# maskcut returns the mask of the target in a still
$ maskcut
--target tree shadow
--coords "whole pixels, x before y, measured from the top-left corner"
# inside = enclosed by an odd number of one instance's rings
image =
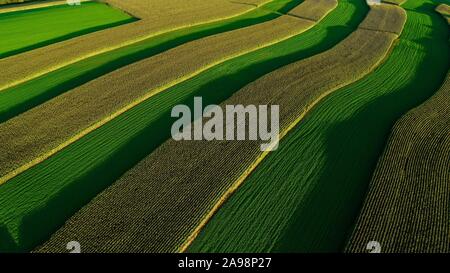
[[[10,234],[6,226],[7,225],[0,225],[0,253],[13,253],[18,252],[19,249],[18,246]]]

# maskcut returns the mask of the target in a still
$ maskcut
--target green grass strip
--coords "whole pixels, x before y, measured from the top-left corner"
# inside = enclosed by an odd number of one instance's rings
[[[397,45],[386,62],[365,78],[339,90],[326,98],[305,117],[304,121],[295,128],[281,141],[279,150],[270,154],[241,187],[215,215],[190,248],[190,252],[337,252],[343,249],[361,207],[370,178],[393,124],[402,114],[426,100],[438,89],[446,75],[450,59],[447,24],[435,11],[431,0],[410,0],[404,5],[408,18],[404,30]]]
[[[117,69],[138,61],[152,56],[185,43],[212,35],[245,27],[265,22],[277,18],[300,4],[304,0],[275,0],[244,14],[226,20],[189,27],[159,35],[128,46],[94,56],[59,69],[31,80],[4,90],[0,92],[0,122],[3,122],[65,92]]]
[[[58,42],[89,33],[108,28],[132,22],[138,20],[117,9],[112,8],[105,4],[96,2],[85,2],[81,5],[60,5],[0,14],[0,58],[3,58]]]
[[[152,151],[170,136],[170,128],[175,120],[169,116],[173,106],[179,104],[189,104],[192,108],[193,96],[202,96],[205,104],[218,104],[249,83],[269,72],[288,64],[324,51],[328,50],[355,30],[368,11],[367,7],[361,0],[342,0],[337,7],[317,25],[306,32],[279,43],[230,60],[212,68],[149,99],[84,137],[43,162],[33,167],[0,186],[0,223],[4,224],[0,229],[0,251],[20,251],[29,250],[46,239],[72,215],[96,195]]]

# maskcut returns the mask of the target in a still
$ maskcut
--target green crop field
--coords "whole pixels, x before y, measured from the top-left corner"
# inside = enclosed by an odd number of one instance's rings
[[[438,89],[449,66],[448,26],[434,11],[430,1],[410,0],[403,6],[407,12],[408,19],[398,43],[384,64],[363,79],[330,95],[307,115],[304,121],[283,139],[278,152],[268,156],[249,178],[212,219],[191,247],[190,251],[231,252],[243,251],[248,252],[330,252],[342,250],[359,210],[375,164],[393,124],[405,111],[421,103]],[[275,229],[270,223],[280,223]],[[427,70],[433,64],[433,71]]]
[[[369,252],[368,242],[380,243],[382,252],[449,252],[449,200],[450,128],[448,76],[450,57],[448,13],[449,0],[392,0],[370,6],[365,0],[118,0],[82,1],[80,5],[69,5],[63,1],[41,1],[13,4],[0,0],[0,26],[0,242],[0,252],[69,252],[68,241],[81,243],[82,252],[129,252],[133,253],[200,252]],[[277,107],[277,117],[269,120],[277,126],[277,150],[265,151],[260,148],[263,139],[228,140],[176,140],[173,131],[173,111],[182,105],[194,114],[194,126],[186,128],[197,137],[196,124],[219,119],[224,128],[214,127],[215,133],[223,133],[229,125],[239,134],[253,125],[241,127],[223,117],[199,117],[195,102],[200,96],[204,106],[214,104],[225,112],[231,106]],[[240,122],[255,122],[249,113]],[[254,125],[261,130],[266,126],[259,120]]]
[[[19,11],[8,13],[0,13],[0,35],[2,38],[0,41],[0,58],[2,58],[60,41],[95,31],[135,21],[136,19],[117,9],[110,8],[107,5],[94,2],[86,2],[79,6],[61,5],[50,7],[46,7],[33,10]]]
[[[450,77],[448,73],[446,81],[433,97],[422,105],[414,109],[397,121],[394,127],[369,185],[369,189],[363,209],[359,216],[358,222],[346,249],[349,252],[361,252],[367,239],[376,237],[390,252],[394,252],[407,250],[413,252],[446,252],[450,251],[449,245],[447,241],[450,221],[448,211],[450,196],[449,188],[450,176],[449,168],[450,164]],[[399,211],[399,217],[389,217],[388,213],[393,210]],[[389,234],[381,231],[390,230],[393,226],[397,227]],[[396,237],[402,237],[402,240],[395,240]],[[383,199],[383,206],[378,205]],[[406,192],[402,189],[413,189]]]

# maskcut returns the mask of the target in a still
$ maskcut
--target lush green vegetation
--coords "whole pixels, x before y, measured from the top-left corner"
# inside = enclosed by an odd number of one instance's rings
[[[315,27],[304,33],[279,43],[233,59],[212,68],[147,100],[79,140],[53,156],[12,179],[0,187],[0,195],[5,196],[0,202],[0,218],[4,224],[5,236],[1,241],[14,241],[9,250],[24,250],[29,249],[46,238],[70,216],[100,191],[110,184],[169,137],[171,124],[170,111],[173,105],[182,103],[192,105],[192,96],[202,96],[205,103],[218,103],[227,98],[245,85],[261,76],[282,66],[327,50],[351,33],[363,19],[368,8],[358,0],[340,1],[340,5]]]
[[[184,43],[212,35],[264,22],[279,17],[299,4],[304,0],[275,0],[239,16],[225,20],[186,28],[159,35],[140,42],[82,60],[16,86],[0,91],[0,122],[3,122],[58,95],[119,68],[138,61],[147,58]],[[68,17],[63,14],[61,18]],[[83,7],[87,5],[83,3]]]
[[[326,98],[308,114],[304,121],[281,141],[279,150],[269,155],[235,194],[230,198],[209,223],[191,247],[189,251],[224,252],[279,252],[341,251],[345,245],[361,206],[370,178],[393,124],[402,114],[426,100],[440,87],[449,67],[448,25],[434,10],[435,6],[431,0],[409,0],[402,6],[407,10],[408,20],[398,43],[385,63],[367,77],[336,92]],[[378,199],[373,205],[379,207]]]
[[[79,6],[61,5],[28,10],[5,13],[0,13],[0,38],[0,58],[2,58],[57,42],[92,32],[111,27],[135,21],[136,19],[117,9],[112,8],[103,3],[91,2],[86,2]]]
[[[450,228],[450,216],[448,212],[450,199],[450,174],[449,170],[450,156],[450,74],[448,74],[445,82],[436,94],[425,103],[409,112],[396,122],[370,183],[368,192],[361,212],[358,217],[358,221],[348,245],[345,251],[352,252],[366,252],[366,243],[375,237],[382,246],[383,252],[409,252],[448,253],[450,249],[448,242],[448,232]]]

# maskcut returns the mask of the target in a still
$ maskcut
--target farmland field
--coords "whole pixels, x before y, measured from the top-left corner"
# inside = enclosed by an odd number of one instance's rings
[[[121,11],[96,2],[87,2],[79,6],[60,5],[51,7],[46,7],[33,10],[11,12],[9,13],[0,13],[0,35],[2,38],[0,41],[0,58],[2,58],[60,41],[95,31],[135,21],[135,19]],[[32,23],[32,28],[29,27]]]
[[[255,30],[247,28],[247,32],[235,32],[234,36],[243,35],[256,31],[261,34],[264,29],[273,29],[274,39],[278,38],[301,29],[305,29],[311,22],[303,20],[294,20],[289,17],[272,22],[269,22],[280,16],[271,12],[288,10],[302,1],[296,1],[276,0],[259,9],[227,20],[174,31],[111,51],[96,55],[56,70],[36,78],[0,91],[0,121],[5,121],[60,94],[117,69],[155,55],[178,45],[207,36],[256,24]],[[228,40],[231,42],[236,41],[235,37],[224,35],[221,40],[211,41],[218,44]],[[246,43],[262,46],[262,39],[252,41],[251,37],[247,37],[251,42]],[[190,50],[195,47],[206,48],[198,43],[192,45]],[[258,26],[258,24],[268,20],[268,24]],[[242,48],[230,48],[236,51],[243,50]],[[171,62],[167,61],[167,65],[174,66]],[[225,56],[231,52],[223,52]],[[167,57],[160,57],[160,61]],[[156,61],[150,65],[157,65]],[[204,40],[204,45],[209,42]],[[282,33],[276,33],[277,29]],[[285,30],[281,32],[283,26]],[[287,29],[288,25],[292,28]]]
[[[373,167],[382,148],[392,123],[405,111],[421,103],[438,89],[449,65],[448,28],[441,18],[433,12],[433,8],[428,1],[408,1],[405,7],[408,20],[398,42],[386,62],[365,78],[338,91],[323,100],[280,144],[280,151],[268,156],[242,186],[219,211],[209,223],[192,246],[190,251],[233,252],[239,251],[250,252],[270,251],[283,252],[333,252],[342,250],[359,210]],[[427,73],[427,67],[433,63],[434,69],[432,73]],[[276,228],[268,223],[280,223]],[[419,53],[414,50],[418,47],[422,48]],[[368,242],[364,241],[363,250]],[[394,71],[402,73],[397,76]]]
[[[209,207],[220,195],[215,193],[223,192],[233,180],[231,178],[239,175],[253,157],[258,155],[257,143],[235,142],[221,142],[216,144],[208,142],[199,142],[187,143],[170,141],[163,144],[156,152],[145,159],[111,187],[101,194],[71,220],[48,243],[43,250],[49,251],[74,234],[87,249],[102,249],[106,251],[112,251],[120,247],[133,247],[133,251],[139,251],[142,245],[160,251],[172,251],[180,246],[180,234],[188,234],[192,227],[184,224],[187,217],[200,221],[204,211],[208,211]],[[353,81],[368,72],[387,53],[395,35],[376,32],[368,34],[366,29],[352,34],[333,49],[313,57],[288,66],[279,73],[275,73],[261,84],[265,86],[265,92],[260,94],[260,86],[243,88],[223,104],[233,105],[237,102],[247,104],[263,104],[270,101],[281,106],[281,129],[307,108],[309,103],[340,84]],[[132,197],[133,193],[129,188],[139,188],[151,184],[153,190],[148,190],[148,195],[152,196],[159,192],[166,192],[169,188],[180,189],[179,191],[172,190],[170,196],[163,195],[159,198],[153,198],[156,204],[168,203],[180,208],[176,210],[170,204],[165,207],[170,213],[171,223],[165,223],[153,218],[151,224],[140,220],[141,215],[151,215],[158,207],[146,204],[144,195]],[[122,239],[120,246],[113,246],[106,244],[106,238],[115,231],[110,229],[126,217],[132,225],[126,233],[116,235]],[[285,89],[276,85],[267,86],[271,83],[277,83],[283,78],[292,81],[292,86],[301,82],[295,77],[300,74],[310,75],[302,80],[309,83],[298,88]],[[321,87],[322,80],[332,75],[322,69],[335,63],[343,63],[341,74],[333,74],[336,78],[326,86]],[[183,186],[184,176],[190,176],[192,180],[204,190],[188,192]],[[126,200],[136,200],[123,208],[130,211],[133,206],[133,213],[120,213],[117,204],[126,202]],[[201,200],[202,211],[193,211],[187,200]],[[113,207],[117,214],[124,215],[105,223],[108,213]],[[134,237],[141,232],[152,234],[145,242]],[[375,51],[370,57],[362,58],[363,53],[370,50]],[[211,174],[221,172],[224,177],[211,177]],[[166,174],[165,170],[173,164],[180,167],[170,167],[172,172]],[[166,238],[163,244],[159,244],[155,238]],[[82,229],[96,227],[87,233]],[[195,157],[195,162],[180,164],[186,162]],[[363,45],[356,51],[355,44]],[[136,198],[144,198],[138,202]],[[93,219],[94,213],[98,218]]]
[[[364,242],[369,238],[377,237],[386,252],[446,252],[450,251],[449,245],[447,240],[450,228],[450,221],[448,212],[450,196],[450,174],[449,170],[450,162],[450,78],[448,74],[445,83],[432,98],[422,105],[412,110],[405,115],[395,124],[383,154],[380,158],[369,186],[369,190],[365,203],[354,232],[347,248],[348,252],[361,252],[364,248]],[[402,236],[402,240],[393,239]],[[405,192],[401,189],[412,189]],[[388,217],[394,214],[398,217]],[[386,230],[393,230],[387,234]],[[382,206],[378,205],[383,202]]]
[[[215,66],[196,76],[172,87],[148,99],[101,127],[65,148],[55,155],[6,182],[0,190],[20,192],[19,188],[40,187],[36,181],[46,184],[47,191],[41,193],[30,191],[26,191],[32,195],[41,195],[37,198],[23,195],[6,194],[11,200],[19,198],[25,201],[22,212],[16,209],[12,230],[19,237],[18,229],[22,218],[44,204],[50,205],[46,209],[57,209],[57,214],[63,216],[60,221],[66,217],[67,212],[61,210],[59,205],[48,203],[52,198],[51,192],[56,191],[54,197],[61,197],[61,191],[75,181],[80,186],[90,188],[91,194],[95,194],[101,189],[112,182],[127,170],[169,137],[170,131],[170,108],[177,103],[184,102],[194,95],[206,94],[212,86],[216,86],[213,96],[209,97],[210,102],[219,102],[229,96],[247,83],[268,71],[275,69],[285,64],[310,56],[315,52],[324,50],[329,48],[351,32],[352,28],[338,28],[333,36],[327,36],[327,26],[342,25],[349,23],[356,24],[365,14],[357,11],[365,10],[364,5],[357,5],[344,2],[339,8],[331,12],[319,25],[303,34],[298,35],[276,44],[227,61],[220,65]],[[41,172],[45,178],[47,170],[60,177],[33,180],[30,184],[14,181],[30,181],[27,177],[29,172]],[[119,138],[110,137],[116,134],[116,126],[131,126],[135,128],[121,129],[128,134]],[[72,155],[65,156],[72,153],[82,153],[84,160],[75,162],[71,161]],[[13,205],[16,201],[10,202],[4,198],[2,202],[3,211],[8,214],[13,211],[6,208],[7,203]],[[111,163],[120,163],[115,167],[116,173],[105,173]],[[128,154],[125,160],[117,161],[115,156],[120,156],[120,149]],[[67,164],[55,159],[60,156],[78,165]],[[62,164],[63,168],[44,167],[47,163],[56,164]],[[88,183],[94,177],[103,181],[93,185]],[[145,149],[136,144],[145,139],[149,145],[145,145]],[[241,71],[245,71],[246,77],[233,77]],[[67,201],[69,215],[75,208]],[[78,207],[87,201],[73,200]],[[57,221],[57,216],[46,212],[48,216]],[[132,117],[137,118],[140,122],[129,122]],[[148,135],[156,129],[162,133]],[[91,154],[92,162],[87,160],[87,154]],[[90,144],[102,150],[90,149]],[[301,47],[292,47],[298,45],[300,41],[304,41]],[[109,145],[97,144],[113,141]],[[84,182],[79,180],[82,176],[86,178]],[[84,194],[88,195],[88,190],[84,189]],[[5,144],[5,153],[9,150]],[[8,133],[14,130],[3,130]],[[58,174],[52,171],[59,169]],[[39,232],[35,228],[32,233]],[[62,201],[54,200],[55,204]],[[88,146],[81,143],[86,141]],[[153,109],[150,113],[147,109]],[[40,216],[32,220],[38,220]],[[343,16],[346,12],[350,13]]]
[[[81,245],[82,252],[132,253],[217,252],[247,253],[282,252],[369,252],[368,242],[379,244],[382,252],[450,252],[449,177],[450,156],[449,85],[450,50],[447,0],[394,0],[372,5],[363,0],[117,0],[83,1],[78,5],[68,5],[64,1],[48,0],[0,6],[0,187],[0,252],[68,252],[71,241]],[[252,109],[271,109],[269,123],[276,136],[268,151],[262,148],[268,137],[261,133],[267,129],[260,112],[252,121]],[[194,113],[182,127],[194,140],[180,139],[174,132],[175,125],[181,121],[174,114],[181,106],[188,113]],[[243,116],[227,116],[230,105],[244,108]],[[199,99],[215,111],[197,110]],[[196,127],[216,121],[215,127]],[[214,129],[214,138],[204,128]]]

